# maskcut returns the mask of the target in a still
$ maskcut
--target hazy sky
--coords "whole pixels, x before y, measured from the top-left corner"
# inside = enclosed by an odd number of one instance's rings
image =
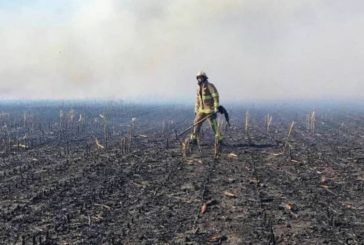
[[[207,72],[210,79],[219,89],[222,100],[294,98],[300,99],[321,98],[364,99],[364,0],[220,0],[32,0],[0,0],[0,98],[141,98],[190,100],[194,97],[196,84],[195,75],[201,69]]]

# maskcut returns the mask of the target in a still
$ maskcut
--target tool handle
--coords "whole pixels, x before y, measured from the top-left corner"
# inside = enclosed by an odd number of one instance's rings
[[[218,112],[215,112],[211,113],[206,116],[200,120],[196,122],[192,125],[176,136],[180,137],[181,136],[188,131],[200,123],[207,119],[213,115],[217,113]]]

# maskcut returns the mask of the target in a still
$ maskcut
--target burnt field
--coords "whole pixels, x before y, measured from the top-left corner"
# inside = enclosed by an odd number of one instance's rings
[[[324,108],[295,107],[291,106],[250,107],[227,106],[231,117],[231,127],[221,124],[225,139],[216,158],[214,142],[208,124],[204,125],[199,148],[195,146],[190,152],[181,150],[181,142],[174,136],[189,126],[193,119],[192,107],[174,106],[142,106],[119,103],[51,104],[0,104],[0,244],[364,244],[364,114],[362,109],[332,107]]]

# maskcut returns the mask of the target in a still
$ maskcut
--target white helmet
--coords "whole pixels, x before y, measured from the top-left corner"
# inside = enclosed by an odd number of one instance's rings
[[[203,77],[205,77],[207,79],[208,78],[205,72],[203,71],[201,71],[196,74],[196,78]]]

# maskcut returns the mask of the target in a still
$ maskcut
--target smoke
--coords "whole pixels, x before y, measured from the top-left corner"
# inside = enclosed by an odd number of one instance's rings
[[[274,1],[268,0],[241,1],[233,0],[220,1],[206,0],[141,0],[137,1],[97,0],[14,1],[10,4],[0,0],[0,96],[10,98],[147,98],[188,100],[193,98],[196,83],[195,74],[201,69],[206,71],[210,79],[218,88],[223,100],[256,99],[364,98],[364,71],[361,67],[364,62],[364,1],[318,0],[293,1],[289,0]]]

